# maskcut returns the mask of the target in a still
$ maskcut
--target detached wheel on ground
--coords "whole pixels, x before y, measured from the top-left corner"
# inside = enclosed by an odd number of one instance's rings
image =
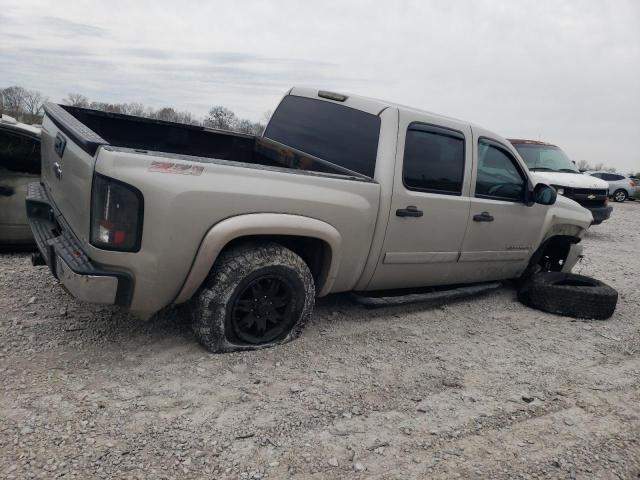
[[[627,200],[628,196],[627,192],[623,189],[619,189],[614,192],[612,197],[615,202],[624,202]]]
[[[558,272],[542,272],[532,276],[521,286],[518,292],[518,299],[527,306],[549,312],[571,317],[589,319],[608,319],[613,313],[617,303],[618,294],[616,290],[600,281],[589,277],[570,273]]]
[[[262,348],[285,343],[298,335],[311,314],[315,297],[315,288],[312,275],[306,263],[294,252],[276,243],[238,245],[223,252],[216,262],[194,304],[192,312],[192,325],[194,333],[203,346],[215,353]]]

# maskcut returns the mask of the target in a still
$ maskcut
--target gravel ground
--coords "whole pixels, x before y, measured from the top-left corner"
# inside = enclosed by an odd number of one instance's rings
[[[640,202],[616,205],[612,220],[590,230],[584,241],[586,258],[575,270],[605,281],[620,291],[617,311],[609,321],[577,321],[526,308],[518,303],[512,287],[445,305],[418,305],[368,310],[341,295],[321,300],[302,338],[282,347],[249,353],[210,355],[195,342],[184,312],[173,312],[143,323],[115,309],[79,304],[60,289],[45,268],[31,268],[27,254],[0,254],[0,478],[446,478],[640,478],[640,259]]]

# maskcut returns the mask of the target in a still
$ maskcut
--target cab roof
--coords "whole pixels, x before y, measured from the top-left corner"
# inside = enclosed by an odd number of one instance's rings
[[[343,105],[378,116],[384,110],[391,107],[410,112],[416,112],[444,119],[466,125],[471,125],[471,123],[466,121],[442,115],[425,110],[415,108],[396,103],[374,98],[346,93],[329,91],[302,87],[293,87],[289,92],[290,95],[300,96],[322,100],[330,101],[335,103],[338,102]],[[333,98],[345,98],[338,100]]]
[[[395,108],[401,112],[413,113],[430,117],[435,121],[441,120],[444,122],[455,125],[457,124],[459,128],[465,128],[469,127],[475,131],[481,136],[489,136],[501,141],[506,147],[510,147],[516,155],[517,151],[509,143],[506,139],[500,135],[470,122],[407,106],[400,104],[379,99],[373,98],[341,92],[328,91],[304,87],[293,87],[287,94],[292,95],[310,98],[339,104],[378,116],[388,108]]]

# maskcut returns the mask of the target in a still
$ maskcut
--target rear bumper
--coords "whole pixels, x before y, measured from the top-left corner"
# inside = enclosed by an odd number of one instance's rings
[[[79,300],[92,303],[126,305],[130,305],[133,281],[127,273],[110,271],[93,262],[82,249],[80,243],[75,237],[40,183],[31,183],[28,187],[26,200],[27,216],[36,244],[50,270],[69,293]]]
[[[610,218],[613,207],[609,206],[604,207],[585,207],[591,212],[593,216],[593,220],[592,224],[597,225]]]

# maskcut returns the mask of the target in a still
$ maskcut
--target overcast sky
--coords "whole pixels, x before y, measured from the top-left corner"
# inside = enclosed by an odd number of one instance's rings
[[[573,159],[604,163],[622,170],[640,170],[640,153],[636,143],[640,135],[640,1],[510,1],[304,1],[88,0],[0,0],[0,87],[16,84],[41,91],[57,102],[70,92],[83,93],[95,101],[140,102],[156,107],[171,106],[203,115],[212,105],[221,104],[252,120],[260,119],[264,111],[273,109],[282,94],[292,85],[309,86],[373,96],[474,122],[508,137],[541,139],[561,145]]]

